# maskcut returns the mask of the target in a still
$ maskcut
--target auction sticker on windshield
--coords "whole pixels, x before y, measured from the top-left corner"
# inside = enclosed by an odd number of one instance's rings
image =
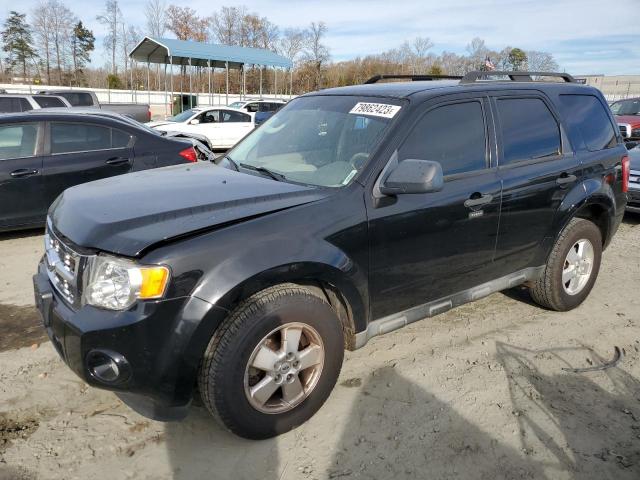
[[[387,118],[393,118],[401,108],[401,106],[387,104],[373,103],[369,103],[359,102],[353,107],[349,113],[352,114],[375,116]]]

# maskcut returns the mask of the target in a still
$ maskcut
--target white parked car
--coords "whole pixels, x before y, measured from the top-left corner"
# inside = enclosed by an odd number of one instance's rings
[[[206,137],[212,150],[225,150],[230,148],[256,127],[254,115],[245,111],[228,107],[200,107],[187,110],[166,120],[150,122],[146,125],[161,131],[190,133],[202,135]]]

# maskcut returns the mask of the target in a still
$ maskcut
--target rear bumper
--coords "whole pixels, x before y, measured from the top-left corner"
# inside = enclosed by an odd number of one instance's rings
[[[51,341],[61,358],[84,381],[93,386],[114,391],[124,402],[143,415],[156,420],[175,420],[186,416],[196,381],[201,354],[191,348],[194,335],[201,321],[215,309],[211,304],[195,297],[185,297],[154,302],[141,302],[127,311],[108,311],[85,305],[76,311],[72,310],[57,293],[50,283],[42,261],[37,274],[33,277],[36,305],[42,316],[44,326]],[[91,367],[91,358],[95,358],[96,352],[117,357],[119,377],[114,381],[106,381],[96,376]]]

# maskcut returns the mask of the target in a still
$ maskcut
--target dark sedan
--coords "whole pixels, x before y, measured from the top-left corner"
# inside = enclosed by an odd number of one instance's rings
[[[190,141],[162,137],[159,133],[132,122],[124,121],[115,116],[93,115],[82,113],[28,112],[30,113],[0,115],[0,230],[10,230],[43,226],[49,206],[57,196],[67,188],[82,183],[135,171],[196,161],[196,154]]]

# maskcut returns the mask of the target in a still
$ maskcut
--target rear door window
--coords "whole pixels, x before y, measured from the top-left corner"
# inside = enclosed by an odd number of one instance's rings
[[[599,99],[592,95],[573,95],[564,94],[560,96],[560,105],[563,116],[573,138],[577,137],[581,139],[585,147],[591,151],[597,151],[613,147],[617,144],[617,140],[616,133],[604,106]]]
[[[249,115],[239,112],[227,110],[223,111],[220,111],[223,123],[249,122],[251,121],[251,117]]]
[[[416,159],[436,161],[441,164],[444,175],[451,175],[484,169],[487,165],[486,156],[486,128],[482,105],[480,101],[469,101],[440,106],[433,109],[423,116],[418,122],[399,150],[399,160]]]
[[[561,151],[561,141],[559,124],[543,100],[539,98],[501,98],[496,101],[499,119],[499,127],[502,138],[503,153],[499,163],[503,166],[519,162],[559,155]]]
[[[131,136],[129,133],[116,129],[112,129],[112,145],[111,143],[112,148],[124,148],[128,147],[131,140]]]
[[[0,125],[0,161],[16,158],[30,157],[35,156],[36,151],[38,127],[38,123],[20,123],[18,124]]]
[[[54,154],[90,151],[111,149],[111,129],[103,126],[82,124],[78,123],[69,123],[55,122],[51,124],[51,153]]]
[[[37,96],[32,97],[41,108],[64,107],[66,107],[65,103],[61,99],[54,96],[42,95]]]

